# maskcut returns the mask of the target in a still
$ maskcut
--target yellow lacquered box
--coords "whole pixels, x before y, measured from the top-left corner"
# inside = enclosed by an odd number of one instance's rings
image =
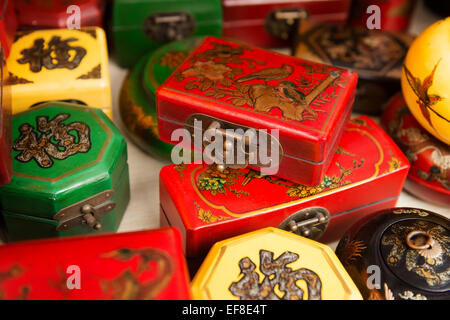
[[[211,249],[192,282],[192,291],[194,299],[219,300],[237,299],[246,300],[277,299],[300,300],[304,299],[317,300],[345,300],[352,299],[361,300],[362,298],[357,288],[332,250],[327,246],[319,243],[276,228],[266,228],[216,243]]]
[[[9,74],[8,83],[11,87],[12,103],[12,113],[18,113],[43,102],[56,100],[76,102],[101,109],[112,119],[112,107],[106,38],[103,29],[96,27],[91,27],[78,30],[72,29],[56,29],[29,31],[22,31],[17,33],[7,63]]]

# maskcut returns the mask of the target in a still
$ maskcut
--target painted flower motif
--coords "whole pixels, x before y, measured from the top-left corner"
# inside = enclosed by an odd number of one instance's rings
[[[186,51],[174,51],[168,53],[161,57],[160,63],[162,66],[166,66],[172,69],[174,69],[177,67],[187,58],[188,54]]]
[[[392,172],[396,170],[401,166],[401,162],[395,157],[392,157],[390,161],[388,162],[389,164],[389,172]]]
[[[192,76],[194,77],[205,78],[212,80],[220,80],[224,78],[224,74],[233,70],[225,65],[217,64],[212,61],[205,61],[207,62],[200,61],[196,61],[193,66],[183,71],[182,75],[184,78]]]

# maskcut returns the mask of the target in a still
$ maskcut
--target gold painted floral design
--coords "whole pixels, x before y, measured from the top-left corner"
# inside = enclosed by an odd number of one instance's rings
[[[198,217],[200,220],[206,223],[211,223],[219,221],[228,219],[228,217],[218,216],[213,215],[210,210],[206,210],[200,207],[200,205],[196,202],[194,200],[194,205],[196,206]]]
[[[169,67],[170,69],[174,69],[180,65],[187,57],[188,56],[188,52],[179,50],[181,51],[172,51],[167,53],[160,58],[160,65]]]
[[[200,191],[208,191],[214,196],[219,193],[225,195],[227,190],[233,193],[238,197],[242,195],[248,196],[248,193],[241,190],[235,190],[230,188],[231,185],[236,185],[238,177],[245,175],[245,173],[234,169],[227,169],[223,171],[219,171],[215,165],[212,165],[200,174],[196,182],[197,186]]]

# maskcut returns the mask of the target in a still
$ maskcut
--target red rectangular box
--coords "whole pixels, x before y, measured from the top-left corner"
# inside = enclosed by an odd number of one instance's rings
[[[131,299],[160,299],[184,300],[190,299],[189,278],[181,246],[181,238],[179,232],[173,228],[164,228],[155,230],[93,236],[87,236],[59,239],[20,242],[0,246],[0,299],[56,300],[65,299],[77,300],[92,299],[112,299],[116,300]]]
[[[309,185],[314,185],[320,183],[335,151],[352,108],[357,80],[356,73],[331,66],[309,62],[292,57],[238,43],[207,36],[197,48],[157,91],[157,108],[160,137],[163,141],[174,144],[178,142],[170,140],[173,130],[190,126],[193,118],[222,122],[222,129],[239,127],[265,130],[278,129],[281,159],[277,176]],[[265,173],[264,168],[254,163],[253,167],[259,168]]]
[[[327,22],[345,23],[348,16],[351,0],[263,0],[222,0],[224,21],[223,28],[223,36],[235,39],[258,46],[267,48],[269,47],[278,48],[290,45],[276,34],[280,31],[280,24],[276,30],[271,29],[271,24],[278,22],[273,21],[274,13],[286,10],[290,11],[300,9],[306,10],[310,18],[320,22],[329,21]]]
[[[9,76],[6,67],[5,55],[2,46],[0,46],[0,186],[9,183],[12,175],[12,153],[11,130],[11,99],[10,88],[7,84],[7,80]]]
[[[18,21],[20,28],[37,28],[41,29],[46,28],[69,28],[77,21],[74,15],[79,13],[79,27],[94,26],[103,27],[103,17],[105,4],[105,0],[86,0],[64,1],[21,0],[15,0],[15,5],[18,16]]]
[[[311,236],[317,237],[324,231],[321,242],[327,242],[339,239],[348,228],[368,214],[386,208],[395,206],[409,169],[409,162],[391,139],[379,126],[367,117],[359,117],[351,121],[347,126],[325,177],[319,185],[312,187],[302,185],[273,176],[262,175],[256,171],[247,169],[231,170],[219,172],[212,166],[190,164],[186,165],[169,165],[162,168],[160,175],[161,224],[168,224],[179,229],[183,235],[185,252],[188,258],[197,258],[205,254],[215,242],[241,234],[269,226],[289,229],[289,220],[300,222],[315,217],[316,213],[329,214],[329,223],[321,225],[317,221],[308,226]],[[298,231],[304,231],[299,226]]]

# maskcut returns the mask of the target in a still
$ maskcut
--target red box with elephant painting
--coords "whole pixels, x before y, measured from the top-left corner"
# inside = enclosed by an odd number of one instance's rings
[[[347,124],[337,150],[323,180],[316,186],[307,186],[249,169],[230,169],[220,172],[215,167],[202,164],[170,165],[163,167],[160,174],[160,187],[161,225],[170,225],[179,229],[183,237],[185,254],[189,260],[202,257],[215,242],[231,237],[266,227],[277,227],[327,243],[339,239],[350,226],[366,216],[379,210],[395,206],[410,167],[409,162],[392,140],[374,121],[367,117],[360,117],[352,120]]]
[[[175,129],[186,128],[191,134],[195,120],[202,121],[202,133],[210,127],[224,135],[224,139],[244,139],[239,137],[227,135],[226,129],[263,129],[270,133],[277,129],[277,133],[269,137],[267,141],[276,143],[278,152],[271,160],[278,163],[277,172],[267,170],[273,163],[258,161],[248,161],[254,155],[246,148],[246,164],[265,173],[272,174],[307,185],[315,185],[320,183],[330,163],[350,114],[354,99],[357,75],[350,71],[327,65],[315,63],[230,41],[208,36],[166,81],[157,91],[157,106],[160,135],[162,140],[177,145],[181,139],[176,140],[171,137]],[[246,146],[253,142],[247,137]],[[208,143],[202,140],[203,148]],[[224,143],[224,153],[227,148]]]

